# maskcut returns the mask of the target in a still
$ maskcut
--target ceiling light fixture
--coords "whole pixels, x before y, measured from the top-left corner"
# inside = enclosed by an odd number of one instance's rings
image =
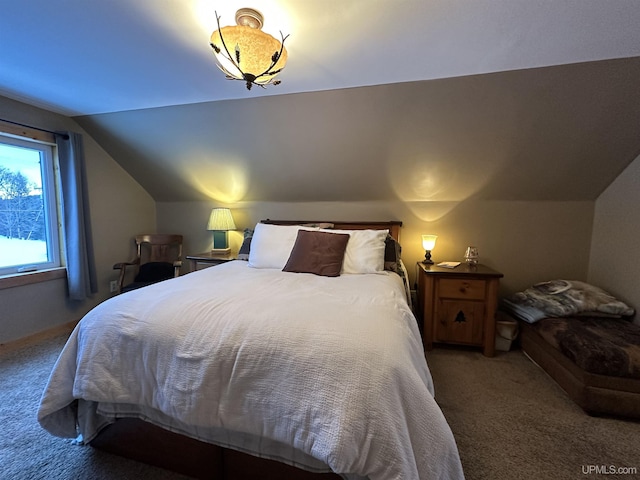
[[[261,31],[264,21],[263,15],[255,9],[243,8],[236,12],[236,26],[230,26],[220,27],[220,17],[215,12],[218,28],[211,35],[210,44],[213,49],[219,68],[224,72],[228,79],[245,81],[248,91],[255,85],[265,88],[266,84],[279,84],[281,80],[275,80],[276,75],[281,72],[287,62],[287,52],[284,46],[284,42],[289,35],[285,36],[280,31],[281,41]]]

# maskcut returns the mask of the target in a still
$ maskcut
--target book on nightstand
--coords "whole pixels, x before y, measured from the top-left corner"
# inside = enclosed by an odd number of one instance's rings
[[[461,262],[449,261],[445,262],[442,262],[436,265],[439,267],[448,268],[455,268],[460,265]]]

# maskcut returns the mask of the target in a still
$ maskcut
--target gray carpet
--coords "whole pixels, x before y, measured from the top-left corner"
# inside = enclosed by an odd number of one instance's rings
[[[2,422],[0,429],[0,479],[5,480],[102,480],[127,479],[136,480],[149,479],[160,480],[169,479],[176,480],[189,478],[177,474],[98,451],[92,448],[72,444],[71,440],[54,437],[40,427],[36,418],[40,397],[55,361],[64,344],[68,334],[56,336],[37,345],[0,353],[0,418]]]
[[[438,348],[429,353],[428,357],[436,387],[436,397],[454,432],[468,480],[492,479],[545,479],[640,478],[640,423],[612,419],[588,417],[567,398],[562,391],[540,370],[518,351],[500,354],[490,359],[474,351]],[[74,444],[69,440],[53,437],[39,427],[35,418],[40,396],[52,367],[67,335],[59,335],[51,339],[12,351],[0,351],[0,416],[2,423],[0,438],[0,479],[22,480],[27,479],[93,479],[101,480],[124,479],[140,480],[186,479],[179,475]],[[591,468],[613,467],[637,467],[636,475],[584,474]]]
[[[562,389],[520,351],[500,352],[493,358],[484,357],[480,352],[448,348],[437,348],[427,354],[436,389],[436,397],[456,437],[467,480],[511,480],[623,478],[640,478],[640,422],[588,416],[568,398]],[[611,467],[636,468],[636,474],[612,475]]]

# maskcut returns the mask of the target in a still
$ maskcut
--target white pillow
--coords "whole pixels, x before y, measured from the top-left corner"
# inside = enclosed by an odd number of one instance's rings
[[[248,263],[248,267],[259,268],[272,268],[282,270],[286,264],[289,258],[297,237],[298,230],[319,230],[316,228],[304,227],[297,225],[277,225],[258,223],[255,228],[251,242]]]
[[[346,249],[341,273],[353,274],[378,273],[384,271],[384,261],[385,243],[389,230],[348,230],[330,229],[324,230],[320,230],[335,233],[348,233],[350,236]]]

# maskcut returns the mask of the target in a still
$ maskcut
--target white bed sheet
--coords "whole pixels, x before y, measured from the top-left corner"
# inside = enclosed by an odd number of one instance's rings
[[[196,438],[286,462],[314,471],[330,469],[346,478],[393,479],[460,479],[464,476],[452,432],[433,397],[433,387],[414,316],[408,306],[402,281],[395,273],[348,275],[332,278],[252,268],[242,261],[234,261],[111,298],[88,313],[75,329],[56,363],[42,398],[37,420],[53,435],[75,437],[79,432],[88,443],[105,424],[124,416],[138,417]]]

